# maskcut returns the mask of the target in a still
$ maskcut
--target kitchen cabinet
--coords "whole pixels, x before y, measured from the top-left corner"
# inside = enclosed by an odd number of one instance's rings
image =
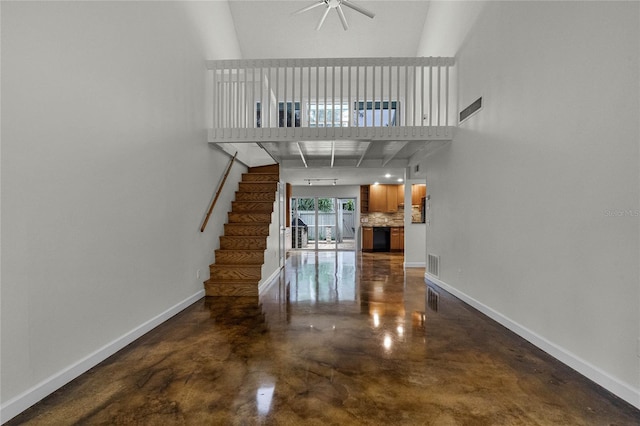
[[[404,227],[388,227],[384,226],[382,227],[369,226],[365,227],[362,227],[362,251],[367,252],[399,252],[404,251]]]
[[[391,227],[391,251],[404,251],[404,227]]]
[[[412,205],[421,205],[421,202],[422,198],[426,196],[426,185],[424,184],[413,184],[411,188],[412,201],[411,202]]]
[[[360,212],[363,213],[368,213],[369,211],[369,199],[370,189],[368,185],[362,185],[360,188]]]
[[[398,193],[397,189],[397,185],[384,185],[386,188],[387,197],[385,207],[386,208],[385,212],[398,212],[398,199],[397,195]]]
[[[377,184],[379,185],[371,185],[369,189],[369,212],[387,212],[387,185]]]
[[[365,251],[373,251],[373,228],[371,227],[363,227],[362,230],[362,250]]]
[[[368,212],[375,212],[392,213],[398,211],[398,206],[404,202],[404,185],[391,185],[380,184],[369,186],[368,203]]]
[[[404,208],[405,198],[405,193],[404,195],[405,190],[405,186],[403,185],[397,185],[397,196],[398,206],[403,206]]]

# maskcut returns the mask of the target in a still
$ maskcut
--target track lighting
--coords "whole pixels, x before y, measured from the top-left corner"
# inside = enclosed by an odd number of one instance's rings
[[[337,178],[309,178],[303,180],[309,183],[308,184],[310,187],[313,183],[314,182],[319,182],[328,181],[332,182],[332,185],[335,186],[337,185]]]

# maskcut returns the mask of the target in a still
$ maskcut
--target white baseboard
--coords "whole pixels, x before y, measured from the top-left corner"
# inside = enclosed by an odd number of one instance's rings
[[[426,263],[424,262],[404,262],[404,268],[424,268],[426,267]]]
[[[576,371],[619,397],[640,410],[640,389],[636,389],[612,376],[603,370],[541,336],[482,303],[429,274],[425,272],[425,281],[433,283],[454,296],[473,307],[487,316],[510,330]]]
[[[102,347],[94,352],[41,382],[19,395],[0,405],[0,424],[3,424],[38,402],[47,396],[117,352],[140,337],[202,298],[205,292],[202,290],[189,297]]]
[[[259,295],[262,295],[273,284],[279,276],[282,269],[282,267],[279,267],[268,277],[264,280],[258,285],[258,291]]]

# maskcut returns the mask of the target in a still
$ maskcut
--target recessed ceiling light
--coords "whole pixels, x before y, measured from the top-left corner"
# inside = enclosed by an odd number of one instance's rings
[[[385,178],[390,178],[391,176],[388,172],[386,175],[385,173]]]
[[[380,183],[378,182],[374,182],[374,185],[378,185]]]
[[[403,179],[402,178],[398,178],[397,181],[399,182],[403,182]]]

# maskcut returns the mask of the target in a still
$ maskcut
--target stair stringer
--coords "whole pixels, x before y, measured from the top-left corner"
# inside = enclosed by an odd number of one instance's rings
[[[267,244],[264,256],[264,262],[261,271],[261,279],[258,286],[259,292],[263,291],[275,277],[281,268],[279,259],[280,247],[280,206],[280,184],[277,189],[269,229],[269,235],[267,238]]]

